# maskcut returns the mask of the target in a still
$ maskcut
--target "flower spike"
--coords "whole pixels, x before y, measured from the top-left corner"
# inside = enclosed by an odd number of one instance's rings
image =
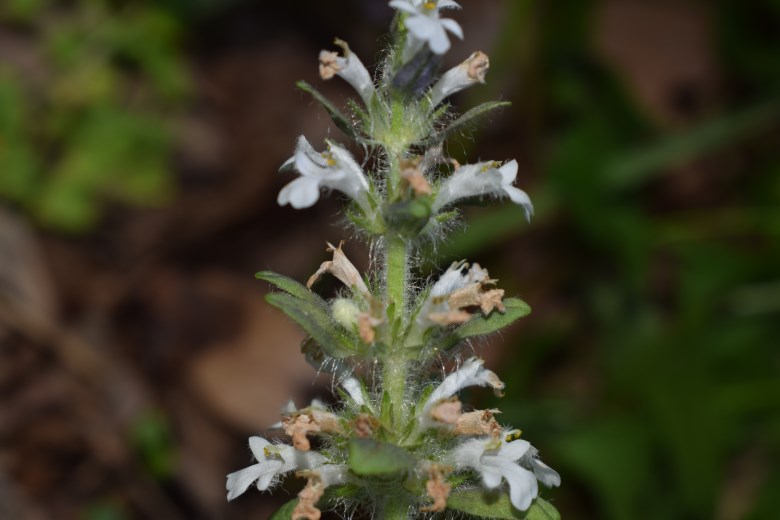
[[[298,138],[294,154],[280,170],[297,174],[278,194],[277,203],[298,209],[313,206],[324,192],[338,191],[350,198],[347,234],[370,245],[367,273],[357,270],[339,246],[328,243],[328,255],[305,283],[265,271],[256,276],[278,289],[265,299],[296,322],[306,334],[300,346],[304,357],[318,374],[329,377],[335,400],[327,405],[316,399],[300,410],[292,401],[282,410],[282,421],[271,428],[287,436],[287,444],[273,444],[259,436],[249,440],[256,463],[227,476],[228,500],[233,500],[253,485],[264,492],[292,471],[306,483],[297,496],[273,516],[298,520],[320,520],[326,507],[345,517],[368,515],[395,520],[477,513],[483,518],[505,517],[509,503],[530,518],[545,516],[554,508],[539,497],[539,484],[558,487],[561,475],[541,461],[538,450],[522,437],[522,430],[505,427],[496,420],[499,409],[474,409],[460,402],[459,392],[472,386],[489,387],[500,397],[505,385],[482,359],[462,357],[461,343],[493,333],[531,312],[527,304],[516,298],[507,298],[495,279],[477,263],[454,262],[429,284],[422,272],[436,251],[425,244],[444,239],[458,213],[452,207],[469,198],[509,198],[531,216],[533,208],[527,194],[515,186],[518,161],[461,164],[446,152],[449,137],[480,115],[505,103],[484,103],[453,120],[447,98],[484,80],[490,64],[488,56],[478,51],[450,70],[440,70],[453,36],[463,38],[461,26],[440,11],[461,7],[453,0],[387,0],[397,13],[381,66],[370,72],[344,41],[334,40],[340,51],[323,50],[319,55],[319,73],[324,81],[339,76],[356,90],[346,112],[302,80],[297,86],[311,94],[330,116],[336,127],[355,143],[359,156],[353,156],[350,148],[328,141],[326,151],[316,150],[303,135]],[[330,298],[317,294],[315,285],[324,275],[332,275],[344,285]],[[497,501],[473,492],[474,485],[509,495]],[[455,368],[435,379],[436,365]]]

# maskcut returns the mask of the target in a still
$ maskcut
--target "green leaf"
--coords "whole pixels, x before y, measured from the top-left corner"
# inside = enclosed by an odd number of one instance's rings
[[[448,349],[453,347],[463,340],[472,337],[490,334],[499,330],[511,324],[517,320],[530,314],[531,310],[530,306],[525,302],[517,298],[508,298],[503,301],[506,308],[505,312],[492,311],[487,317],[482,314],[476,314],[467,322],[457,328],[443,340],[443,348]]]
[[[511,105],[510,102],[493,101],[484,103],[469,110],[448,126],[424,142],[423,145],[430,145],[444,141],[454,133],[464,129],[469,125],[474,123],[479,118],[496,109],[503,108]]]
[[[773,100],[740,112],[723,116],[694,128],[663,139],[652,145],[626,152],[614,158],[605,169],[606,182],[614,189],[622,189],[635,187],[671,165],[683,163],[728,146],[734,146],[735,142],[765,130],[780,118],[780,102]]]
[[[354,473],[364,476],[379,476],[396,474],[408,470],[414,467],[416,460],[413,456],[401,448],[393,444],[383,443],[369,439],[352,439],[349,448],[348,465]]]
[[[527,511],[520,511],[513,507],[507,494],[499,494],[487,493],[481,490],[468,490],[454,493],[447,499],[447,508],[477,517],[504,520],[560,520],[561,517],[556,508],[546,501],[540,498],[536,499]]]
[[[365,141],[357,132],[351,124],[346,116],[337,108],[323,95],[317,90],[305,81],[300,81],[295,84],[298,88],[311,95],[326,110],[336,126],[350,138],[359,142]]]
[[[295,297],[305,300],[316,299],[324,305],[324,303],[321,298],[302,284],[295,280],[280,274],[270,271],[262,271],[255,274],[255,279],[266,281],[279,289]]]
[[[357,354],[354,342],[336,327],[329,315],[326,308],[311,301],[298,298],[290,294],[278,293],[272,293],[265,296],[268,303],[281,310],[305,330],[322,348],[328,355],[338,358],[344,358]]]
[[[300,499],[296,498],[289,501],[282,506],[282,507],[272,514],[269,520],[292,520],[292,514],[296,507]]]

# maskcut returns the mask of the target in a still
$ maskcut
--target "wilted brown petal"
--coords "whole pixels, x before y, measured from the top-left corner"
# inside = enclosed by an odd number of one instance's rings
[[[319,69],[320,75],[323,80],[331,80],[342,68],[338,62],[338,53],[324,50],[320,52],[319,59],[320,64]]]
[[[322,263],[319,269],[311,276],[307,282],[307,287],[311,288],[313,284],[317,282],[322,275],[328,272],[332,274],[348,287],[354,290],[357,290],[366,297],[370,296],[368,289],[360,274],[353,264],[348,259],[342,250],[343,241],[336,247],[329,243],[326,251],[333,253],[333,259]]]
[[[282,418],[282,426],[286,434],[292,438],[293,446],[300,451],[308,451],[312,448],[307,435],[311,433],[333,433],[341,431],[337,416],[329,412],[315,409],[305,409]]]
[[[433,191],[430,185],[420,169],[421,158],[417,158],[416,160],[406,160],[401,163],[401,177],[410,185],[416,196],[431,195]]]
[[[320,520],[321,516],[321,511],[315,506],[324,493],[325,487],[318,476],[315,474],[310,474],[307,484],[298,494],[299,502],[291,515],[293,520]]]
[[[455,424],[462,415],[462,403],[456,398],[451,400],[445,401],[435,405],[430,412],[432,418],[439,422],[447,424]]]
[[[358,315],[358,328],[360,337],[363,342],[369,344],[373,343],[375,339],[376,334],[373,325],[373,320],[368,313],[362,313]]]
[[[359,438],[371,438],[380,426],[379,420],[375,417],[368,414],[361,414],[353,421],[355,436]]]
[[[429,478],[426,483],[426,490],[433,500],[433,504],[421,508],[421,512],[442,512],[446,510],[447,500],[451,491],[451,485],[444,481],[443,476],[444,469],[438,467],[432,470]]]
[[[457,418],[453,432],[457,435],[490,435],[495,438],[499,437],[502,431],[500,426],[494,418],[494,413],[500,413],[499,410],[492,409],[490,410],[479,410],[463,414]]]
[[[428,318],[433,322],[443,326],[464,323],[470,319],[472,315],[465,311],[457,309],[459,310],[451,310],[445,313],[429,313]]]
[[[467,68],[467,73],[468,77],[481,83],[485,83],[485,76],[489,68],[489,59],[487,55],[480,51],[476,51],[463,63]]]
[[[501,289],[494,289],[487,291],[483,291],[483,283],[474,283],[455,291],[449,295],[448,304],[451,309],[459,309],[476,306],[480,307],[484,315],[489,314],[493,309],[497,309],[502,312],[505,310],[502,300],[505,291]]]

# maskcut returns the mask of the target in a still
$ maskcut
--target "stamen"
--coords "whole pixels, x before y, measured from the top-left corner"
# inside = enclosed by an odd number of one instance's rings
[[[506,436],[505,441],[508,443],[515,441],[520,439],[522,435],[522,430],[516,429],[517,430],[510,431]]]

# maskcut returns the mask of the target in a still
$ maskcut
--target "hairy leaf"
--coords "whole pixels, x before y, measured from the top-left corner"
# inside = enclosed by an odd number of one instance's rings
[[[350,138],[359,142],[363,142],[364,140],[352,125],[344,114],[323,95],[317,90],[305,81],[298,81],[295,86],[308,93],[326,110],[336,126]]]
[[[289,501],[282,506],[282,507],[272,514],[269,520],[292,520],[292,514],[298,503],[300,499],[296,498]]]
[[[293,296],[305,300],[317,300],[324,306],[324,301],[315,293],[302,284],[295,280],[280,274],[270,271],[262,271],[255,274],[256,279],[265,281]]]
[[[511,106],[510,102],[493,101],[481,104],[469,110],[445,128],[424,142],[423,145],[429,145],[442,142],[448,138],[454,133],[463,130],[469,125],[475,122],[480,117],[496,109]]]
[[[530,314],[531,310],[530,306],[525,302],[517,298],[508,298],[503,300],[506,310],[502,313],[496,310],[492,311],[487,317],[482,314],[476,314],[468,321],[457,328],[443,340],[442,344],[443,348],[448,349],[453,347],[463,340],[472,337],[490,334],[499,330],[511,324],[517,320]]]
[[[353,341],[336,327],[332,321],[325,307],[314,304],[310,301],[298,298],[290,294],[278,293],[272,293],[265,296],[268,303],[280,309],[303,328],[322,348],[325,353],[336,358],[343,358],[357,354]]]
[[[487,493],[481,490],[467,490],[454,493],[447,499],[447,508],[481,518],[486,518],[502,520],[560,520],[561,517],[556,508],[546,501],[540,498],[536,499],[527,511],[520,511],[513,507],[507,494],[503,493],[499,494]]]
[[[396,474],[413,468],[416,461],[412,455],[396,445],[383,443],[369,439],[352,439],[350,443],[348,465],[354,473],[364,476],[379,476]]]

